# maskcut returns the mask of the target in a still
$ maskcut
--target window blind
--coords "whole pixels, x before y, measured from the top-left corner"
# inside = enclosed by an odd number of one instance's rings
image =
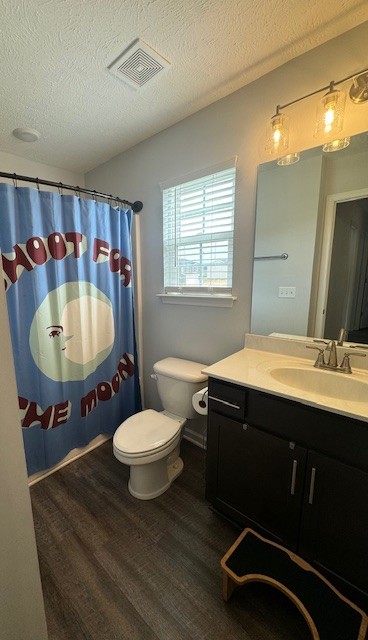
[[[235,166],[227,169],[196,179],[163,190],[164,267],[164,284],[166,293],[231,293],[232,282],[235,187]]]

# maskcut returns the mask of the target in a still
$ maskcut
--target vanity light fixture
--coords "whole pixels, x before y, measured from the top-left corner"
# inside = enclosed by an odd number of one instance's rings
[[[327,91],[320,100],[317,111],[317,117],[315,129],[315,135],[324,136],[328,138],[322,149],[327,152],[335,151],[346,148],[350,142],[350,137],[337,138],[336,134],[343,128],[346,97],[344,92],[335,87],[352,79],[354,80],[349,93],[351,101],[356,104],[363,104],[368,102],[368,68],[336,81],[331,81],[328,85],[296,99],[284,105],[278,105],[268,125],[265,147],[265,151],[270,154],[279,157],[278,164],[284,167],[298,161],[298,153],[292,153],[282,156],[282,151],[287,151],[289,144],[289,119],[283,112],[286,108],[312,96]]]

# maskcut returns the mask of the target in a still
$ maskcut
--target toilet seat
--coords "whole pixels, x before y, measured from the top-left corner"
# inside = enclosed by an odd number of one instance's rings
[[[164,413],[149,409],[138,413],[130,417],[121,424],[116,431],[113,438],[113,445],[115,449],[126,457],[147,456],[154,453],[158,453],[169,446],[178,436],[184,420],[179,418],[169,416]]]

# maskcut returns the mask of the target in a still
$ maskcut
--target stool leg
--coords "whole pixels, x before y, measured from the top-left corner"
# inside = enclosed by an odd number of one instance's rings
[[[229,600],[236,586],[236,583],[230,578],[226,572],[223,572],[223,598],[226,602],[227,601]]]

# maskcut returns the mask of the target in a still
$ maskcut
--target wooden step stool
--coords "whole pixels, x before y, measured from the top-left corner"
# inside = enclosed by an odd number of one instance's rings
[[[337,591],[333,585],[309,564],[285,548],[265,538],[251,529],[247,527],[220,561],[223,574],[223,600],[228,601],[235,587],[253,581],[264,582],[277,588],[290,598],[303,615],[311,631],[313,640],[365,640],[368,626],[368,617],[363,611]]]

